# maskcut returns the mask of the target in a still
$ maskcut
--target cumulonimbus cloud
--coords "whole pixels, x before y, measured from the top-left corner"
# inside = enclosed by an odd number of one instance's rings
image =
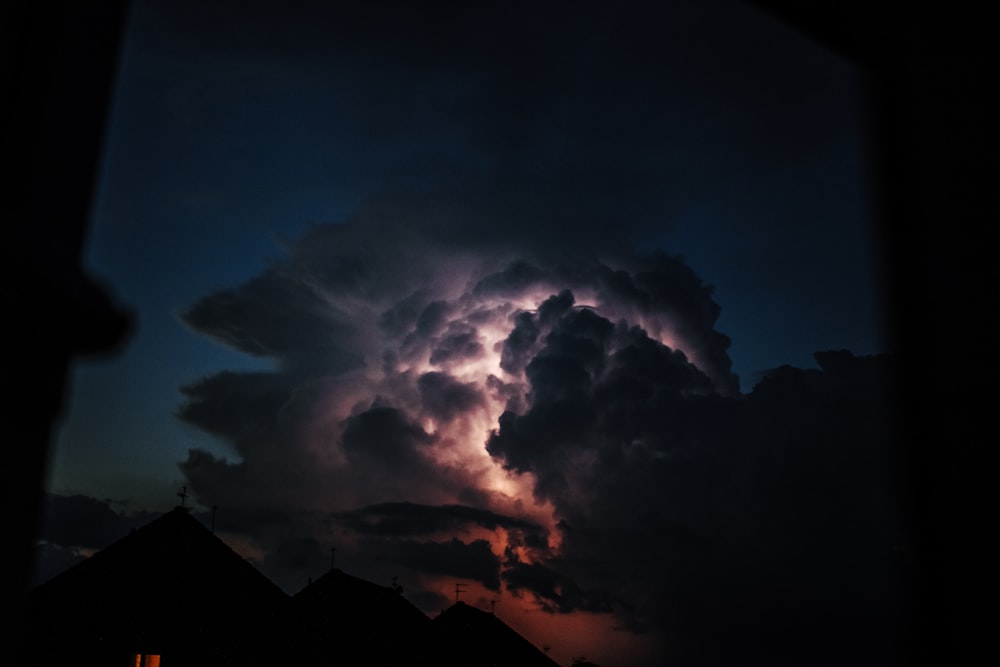
[[[671,643],[675,656],[689,656],[712,623],[755,629],[764,656],[780,650],[768,627],[797,628],[801,646],[825,640],[829,618],[866,636],[859,624],[890,615],[893,565],[887,540],[894,516],[889,484],[888,361],[839,353],[818,354],[819,370],[777,369],[749,393],[741,394],[728,357],[729,338],[714,328],[720,311],[708,288],[678,257],[617,253],[611,258],[543,252],[507,253],[394,238],[371,219],[366,226],[319,226],[286,247],[286,255],[244,286],[207,296],[181,315],[189,326],[239,349],[275,360],[272,372],[224,372],[189,384],[177,416],[230,442],[231,460],[196,451],[180,466],[201,503],[311,517],[300,526],[311,535],[292,550],[288,532],[257,530],[262,549],[297,555],[283,563],[319,563],[324,548],[413,574],[425,599],[444,599],[435,577],[464,577],[534,602],[551,613],[613,613],[622,627],[637,633],[669,628],[687,638]],[[770,596],[771,603],[754,613],[754,600]],[[858,617],[855,605],[880,600]],[[822,601],[823,613],[807,603],[810,596]],[[858,596],[846,603],[836,591]]]

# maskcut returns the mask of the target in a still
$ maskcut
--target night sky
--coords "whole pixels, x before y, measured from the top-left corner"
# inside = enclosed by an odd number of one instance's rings
[[[464,601],[490,608],[564,665],[580,654],[601,665],[806,664],[875,664],[893,651],[902,533],[894,469],[884,299],[870,163],[868,81],[849,62],[742,2],[620,3],[167,2],[135,1],[123,47],[88,239],[86,266],[136,316],[137,328],[118,357],[76,363],[49,473],[50,510],[38,563],[42,578],[176,505],[181,487],[199,516],[216,505],[218,534],[291,594],[331,564],[386,586],[396,576],[410,600],[432,615],[454,602],[455,582],[468,582]]]

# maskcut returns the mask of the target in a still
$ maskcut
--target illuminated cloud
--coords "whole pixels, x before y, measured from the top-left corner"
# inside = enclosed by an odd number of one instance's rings
[[[200,333],[275,361],[273,372],[223,372],[188,385],[179,417],[230,442],[234,454],[227,460],[196,450],[180,465],[199,501],[248,513],[242,524],[260,551],[261,567],[291,589],[335,547],[338,558],[380,582],[402,574],[415,598],[439,606],[454,579],[476,582],[483,595],[505,593],[553,614],[610,613],[625,630],[659,636],[669,628],[673,655],[689,659],[707,628],[718,627],[758,643],[762,657],[780,654],[779,635],[795,629],[797,651],[827,639],[831,627],[849,627],[862,641],[879,643],[864,629],[892,614],[893,567],[887,535],[892,531],[886,360],[841,353],[817,354],[820,370],[776,369],[749,393],[741,394],[727,355],[729,339],[714,328],[719,312],[710,291],[680,259],[661,254],[563,255],[527,246],[519,253],[394,233],[407,225],[360,211],[365,223],[319,226],[285,247],[286,254],[243,287],[207,296],[182,315]]]
[[[534,493],[535,478],[501,466],[485,448],[504,411],[518,410],[540,399],[539,392],[569,391],[565,373],[597,373],[609,350],[641,338],[685,369],[702,391],[734,392],[736,385],[726,354],[728,339],[712,329],[718,312],[708,289],[679,260],[666,256],[616,258],[614,267],[596,259],[555,259],[545,251],[509,255],[476,245],[462,248],[397,232],[404,224],[361,210],[364,226],[350,223],[315,227],[299,240],[286,243],[286,255],[242,287],[206,296],[182,314],[188,326],[243,351],[273,359],[276,368],[269,372],[221,372],[184,386],[185,398],[177,417],[230,443],[234,454],[226,459],[195,449],[181,466],[200,502],[247,510],[345,512],[382,503],[471,506],[552,528],[556,520],[549,505]],[[588,355],[590,367],[564,363],[576,353]]]
[[[176,417],[228,445],[228,449],[191,450],[179,466],[198,505],[219,507],[218,532],[290,593],[335,563],[385,585],[396,575],[426,610],[451,601],[455,578],[475,582],[468,599],[510,596],[553,624],[593,614],[630,631],[664,635],[674,657],[691,656],[701,646],[799,664],[816,661],[777,659],[772,631],[822,646],[850,644],[823,631],[807,598],[844,617],[869,618],[857,608],[880,609],[887,515],[883,478],[886,437],[879,361],[825,354],[820,372],[782,368],[742,395],[712,290],[684,259],[651,249],[684,248],[739,312],[726,332],[757,338],[740,360],[801,358],[803,348],[871,324],[864,261],[868,230],[858,188],[858,77],[823,49],[804,49],[738,3],[646,3],[623,10],[604,4],[539,4],[529,14],[510,2],[428,7],[423,3],[231,3],[144,3],[130,60],[153,66],[128,76],[134,91],[119,106],[130,122],[116,129],[120,179],[107,196],[122,219],[101,236],[123,256],[134,257],[131,220],[169,220],[150,257],[170,275],[191,262],[188,228],[219,240],[204,251],[225,269],[189,286],[257,275],[192,302],[180,317],[194,332],[269,363],[265,371],[225,371],[188,379]],[[332,217],[283,242],[281,256],[262,269],[240,250],[248,232]],[[859,621],[838,625],[860,637]]]

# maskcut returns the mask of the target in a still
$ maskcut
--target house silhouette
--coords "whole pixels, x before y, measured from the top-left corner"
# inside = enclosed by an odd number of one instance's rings
[[[447,664],[471,667],[557,667],[557,663],[502,621],[494,613],[485,611],[459,601],[432,619],[439,639],[445,641],[450,648]]]
[[[183,508],[177,507],[29,592],[26,608],[23,664],[59,667],[72,664],[148,667],[309,664],[339,666],[382,664],[446,667],[457,665],[512,667],[554,667],[556,663],[492,614],[459,602],[432,620],[403,597],[397,588],[378,585],[334,568],[290,597]]]
[[[26,613],[25,664],[50,665],[85,664],[136,665],[135,656],[167,656],[167,665],[261,664],[272,655],[272,636],[289,602],[287,595],[180,506],[176,508],[29,592]]]
[[[348,574],[335,567],[293,596],[287,612],[285,637],[290,640],[290,648],[301,664],[319,665],[331,663],[335,657],[338,664],[378,664],[439,665],[438,644],[433,638],[430,619],[392,587],[382,586]]]

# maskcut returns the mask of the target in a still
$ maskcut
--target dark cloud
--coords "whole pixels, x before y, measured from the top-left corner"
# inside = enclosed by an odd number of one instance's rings
[[[533,401],[539,403],[574,400],[589,390],[593,380],[601,372],[607,345],[615,327],[612,323],[588,310],[573,311],[559,319],[557,324],[545,338],[545,344],[525,368],[525,374],[531,386]]]
[[[524,370],[530,386],[530,408],[521,415],[508,410],[499,417],[499,429],[490,436],[486,449],[511,469],[538,475],[537,493],[547,497],[549,485],[562,486],[579,453],[591,451],[611,457],[640,440],[648,441],[641,447],[655,447],[673,431],[670,415],[684,412],[676,398],[684,393],[710,394],[712,383],[681,354],[650,338],[640,329],[617,327],[591,310],[567,310],[563,316],[553,321],[544,343]],[[600,465],[606,461],[594,459],[590,465]]]
[[[493,297],[497,296],[509,298],[516,297],[541,284],[546,284],[550,282],[548,273],[536,266],[524,260],[514,260],[502,270],[482,278],[477,283],[473,289],[473,295],[481,297]]]
[[[420,573],[437,575],[480,582],[487,590],[500,591],[500,560],[486,540],[479,539],[466,543],[455,538],[445,542],[406,540],[389,540],[377,544],[370,543],[367,550],[376,558],[385,558]]]
[[[501,461],[539,476],[536,492],[552,500],[563,519],[560,555],[550,563],[514,564],[504,575],[510,586],[535,591],[552,610],[589,609],[595,599],[608,601],[624,626],[641,632],[669,630],[676,660],[681,664],[766,664],[783,660],[832,665],[860,653],[877,662],[897,651],[905,596],[905,568],[892,544],[906,539],[892,477],[895,462],[892,359],[885,357],[856,357],[846,352],[817,353],[818,370],[778,368],[743,398],[706,394],[707,383],[691,373],[686,383],[655,365],[630,388],[623,377],[597,401],[586,401],[587,409],[570,411],[541,401],[521,415],[505,414],[488,447]],[[721,633],[735,642],[712,642]],[[585,420],[582,429],[566,420]]]
[[[532,8],[530,21],[516,5],[491,3],[433,8],[408,3],[328,9],[286,33],[274,34],[262,3],[232,13],[248,30],[224,30],[226,12],[217,10],[191,30],[209,33],[201,49],[256,53],[278,72],[308,73],[316,53],[324,55],[320,81],[349,103],[322,121],[337,152],[355,156],[347,173],[329,179],[359,186],[361,202],[337,224],[318,224],[283,244],[283,255],[243,285],[203,297],[180,315],[193,330],[275,364],[269,373],[222,373],[187,384],[178,417],[232,445],[231,459],[194,449],[180,467],[200,502],[224,507],[226,525],[262,550],[261,565],[284,586],[297,586],[336,543],[339,560],[389,573],[463,577],[534,600],[551,613],[610,612],[629,631],[668,631],[675,664],[821,663],[863,648],[888,612],[893,569],[885,543],[893,529],[885,475],[889,426],[880,360],[835,353],[818,355],[819,370],[779,368],[741,395],[713,291],[681,256],[643,251],[696,206],[710,201],[712,215],[746,223],[703,250],[708,257],[732,257],[735,244],[758,276],[776,263],[807,265],[801,233],[777,237],[769,230],[801,228],[806,208],[777,222],[755,193],[753,216],[741,207],[767,173],[793,201],[803,167],[826,160],[852,126],[842,119],[852,79],[843,67],[813,52],[789,60],[772,36],[745,29],[744,10],[718,11],[719,3],[642,3],[624,8],[559,3]],[[468,541],[484,532],[505,533],[509,552],[500,557],[484,539]],[[547,532],[559,521],[559,548],[551,551]],[[423,590],[429,605],[442,603],[439,592]],[[148,49],[170,53],[161,36]],[[829,271],[818,303],[837,278]],[[184,15],[180,9],[163,9],[169,21]],[[496,58],[515,44],[518,57]],[[809,285],[823,272],[810,264]]]
[[[597,613],[609,613],[613,610],[609,597],[606,593],[590,593],[582,589],[564,574],[551,567],[538,563],[523,563],[516,561],[507,563],[502,575],[508,590],[518,597],[524,590],[530,591],[541,600],[543,609],[552,613],[569,613],[575,611],[585,611]]]
[[[432,302],[426,306],[417,319],[415,326],[414,333],[421,338],[427,338],[440,332],[448,321],[449,305],[446,301],[437,300]]]
[[[186,400],[176,413],[178,418],[234,444],[246,442],[261,433],[273,433],[278,427],[277,423],[285,406],[290,401],[292,386],[283,376],[270,373],[254,373],[225,371],[181,388]]]
[[[332,312],[314,286],[303,282],[273,279],[266,273],[237,289],[219,292],[202,299],[181,314],[182,320],[194,329],[238,350],[256,356],[277,358],[294,367],[319,365],[342,371],[356,366],[360,362],[355,354],[353,340],[358,334],[342,314]],[[335,283],[353,282],[361,277],[337,275]],[[279,308],[262,310],[256,306],[263,302],[283,305]],[[271,270],[277,272],[282,270],[280,266]]]
[[[475,328],[467,327],[461,327],[462,330],[450,332],[448,335],[444,336],[432,352],[429,360],[432,365],[447,365],[454,362],[461,362],[467,359],[479,358],[483,355],[484,349]],[[459,327],[451,327],[455,330]]]
[[[393,574],[416,577],[432,598],[426,577],[465,577],[492,590],[507,589],[553,613],[610,612],[625,630],[644,633],[669,629],[672,657],[694,665],[701,645],[713,661],[740,662],[704,632],[719,627],[750,645],[744,663],[811,660],[811,647],[830,644],[838,632],[853,636],[830,655],[870,649],[885,657],[889,649],[870,629],[891,623],[898,573],[890,543],[896,537],[888,449],[892,436],[888,361],[840,352],[817,353],[818,369],[778,368],[743,395],[728,358],[729,338],[715,329],[721,311],[703,281],[678,257],[611,251],[607,257],[496,250],[391,236],[411,212],[382,208],[403,219],[377,217],[370,208],[345,225],[316,227],[258,280],[303,285],[322,299],[277,299],[292,287],[242,292],[248,310],[307,308],[310,317],[282,316],[314,331],[296,333],[295,350],[269,345],[277,370],[258,374],[222,373],[187,386],[180,417],[235,444],[234,461],[195,450],[181,467],[199,500],[248,511],[246,526],[267,554],[262,561],[291,587],[336,543],[339,556],[383,581]],[[294,534],[253,528],[249,518],[269,505],[290,518],[297,508],[312,518],[299,520]],[[197,322],[207,332],[229,330],[228,311],[216,308]],[[255,321],[236,310],[243,337],[253,338]],[[359,361],[355,364],[298,363],[312,357]],[[550,547],[548,530],[559,520],[558,548]],[[495,534],[504,558],[481,537]]]
[[[504,342],[500,365],[503,370],[512,374],[522,372],[530,357],[530,353],[537,341],[540,333],[535,316],[528,312],[520,312],[514,318],[514,326]]]
[[[335,514],[335,519],[358,533],[376,535],[401,537],[418,536],[450,531],[463,531],[474,525],[493,531],[500,528],[534,534],[545,534],[541,526],[519,518],[501,515],[489,510],[459,505],[428,506],[404,502],[375,505]]]
[[[528,249],[523,257],[483,253],[482,247],[437,247],[430,239],[393,238],[389,230],[420,228],[401,224],[413,213],[392,210],[401,220],[361,210],[352,223],[314,227],[247,288],[231,291],[240,308],[201,308],[192,323],[205,333],[239,331],[235,346],[254,338],[259,325],[277,369],[268,373],[221,373],[187,386],[179,417],[223,438],[235,447],[233,460],[194,449],[181,467],[199,502],[228,508],[232,527],[243,526],[266,553],[260,562],[277,581],[297,582],[334,542],[346,562],[363,562],[362,548],[378,551],[382,579],[393,562],[401,574],[467,576],[495,590],[503,582],[525,595],[532,591],[549,611],[613,610],[630,629],[645,628],[662,617],[658,607],[643,602],[656,577],[653,561],[690,571],[720,535],[729,540],[743,529],[739,518],[719,509],[743,499],[729,478],[744,473],[739,451],[728,452],[747,419],[746,397],[739,397],[726,352],[730,340],[714,330],[719,311],[708,289],[678,257],[616,253],[605,261],[584,255],[556,260]],[[429,542],[411,539],[476,531],[503,532],[527,559],[508,558],[503,566],[486,541]],[[273,320],[249,313],[274,309],[287,324],[311,330],[272,336]],[[544,522],[565,521],[559,555],[551,554]],[[615,580],[612,544],[626,553],[624,582]],[[497,486],[500,465],[512,472],[516,492]],[[598,577],[583,563],[604,562],[604,574]],[[278,531],[282,519],[297,526],[293,534]],[[539,501],[551,502],[556,514],[546,518]],[[336,362],[311,365],[303,360],[315,357]],[[324,515],[343,533],[330,534]],[[476,564],[463,571],[460,559]]]
[[[218,436],[233,447],[233,458],[222,457],[199,449],[189,450],[188,458],[178,465],[190,483],[196,499],[206,506],[214,505],[255,509],[301,507],[307,498],[314,495],[320,482],[314,474],[315,458],[300,447],[302,425],[312,417],[318,399],[315,387],[296,385],[288,374],[223,372],[181,389],[188,401],[178,410],[178,418]]]
[[[377,320],[378,326],[384,330],[387,334],[395,338],[399,338],[406,332],[413,328],[422,311],[428,297],[426,291],[418,290],[394,304],[380,315]]]
[[[558,293],[539,305],[536,318],[529,313],[519,314],[504,350],[504,370],[514,371],[537,340],[539,321],[543,324],[577,302],[588,305],[591,300],[601,304],[601,310],[614,319],[623,316],[630,320],[641,318],[645,326],[671,335],[714,381],[721,392],[729,394],[738,390],[738,378],[732,374],[728,350],[731,340],[714,328],[722,310],[712,298],[713,287],[706,285],[681,259],[661,253],[618,257],[628,269],[614,268],[607,263],[581,257],[557,261],[549,271],[543,271],[522,261],[513,262],[503,270],[483,278],[472,292],[512,298],[529,291],[543,289]],[[582,302],[577,292],[588,295]]]
[[[421,397],[423,409],[430,415],[439,420],[448,421],[461,414],[471,412],[482,405],[482,397],[479,389],[475,384],[459,382],[445,373],[437,372],[430,372],[421,375],[417,382]]]
[[[553,295],[541,303],[538,308],[538,317],[542,326],[550,325],[552,321],[561,316],[573,306],[575,302],[572,292],[569,290],[563,290],[557,295]]]
[[[100,549],[125,536],[133,529],[146,523],[156,515],[146,512],[127,513],[113,508],[114,502],[81,495],[68,496],[50,493],[45,496],[42,521],[38,539],[54,545],[91,549]]]
[[[433,444],[434,436],[425,432],[421,427],[408,420],[399,409],[388,407],[373,407],[348,419],[343,435],[343,447],[349,456],[356,458],[374,459],[380,464],[390,468],[399,468],[411,466],[424,467],[424,459],[420,454],[421,450]]]

